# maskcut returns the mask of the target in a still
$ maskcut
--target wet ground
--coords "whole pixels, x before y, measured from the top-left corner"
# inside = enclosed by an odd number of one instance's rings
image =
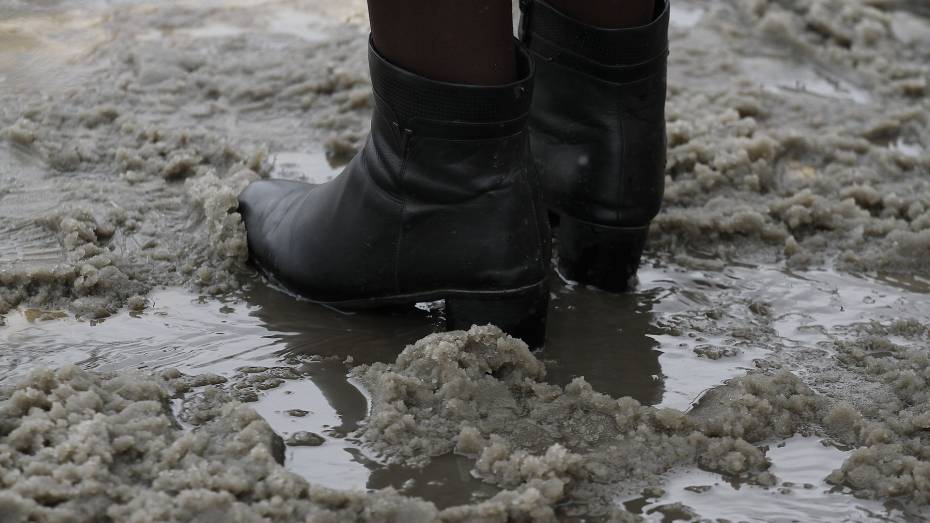
[[[6,314],[0,330],[0,385],[9,385],[35,368],[75,363],[87,369],[110,371],[130,368],[151,371],[176,368],[187,374],[217,373],[229,378],[287,364],[301,370],[301,377],[258,392],[252,405],[284,439],[302,430],[324,436],[322,446],[288,446],[285,465],[313,483],[339,488],[381,489],[388,486],[446,507],[489,498],[499,489],[472,477],[473,460],[452,454],[434,459],[424,468],[388,465],[352,435],[369,413],[367,391],[346,375],[353,364],[392,361],[405,346],[438,329],[442,322],[440,304],[423,304],[408,310],[349,313],[300,302],[247,272],[235,275],[239,287],[218,297],[179,286],[160,286],[147,295],[148,307],[98,320],[77,320],[67,310],[21,306]],[[831,358],[831,343],[846,338],[857,326],[908,319],[924,323],[930,318],[930,281],[924,277],[874,271],[854,272],[825,269],[794,269],[781,262],[761,263],[752,256],[723,258],[695,250],[673,256],[660,250],[648,255],[633,292],[617,296],[576,285],[554,273],[547,345],[537,356],[546,363],[549,381],[563,385],[582,375],[598,391],[616,398],[630,396],[645,404],[687,410],[699,402],[704,392],[769,361],[786,366],[803,378],[819,371],[812,358]],[[858,499],[824,479],[848,457],[849,450],[815,437],[796,436],[784,442],[773,441],[768,456],[781,483],[771,488],[753,486],[697,469],[672,472],[662,492],[616,499],[617,504],[650,520],[670,521],[696,514],[709,519],[783,521],[913,520],[894,505]],[[146,10],[148,2],[24,3],[0,0],[0,99],[10,99],[37,88],[50,95],[84,83],[98,65],[81,60],[110,37],[102,24],[116,7]],[[263,1],[211,1],[199,27],[159,28],[136,36],[141,40],[205,40],[234,37],[266,39],[272,49],[276,37],[325,40],[327,29],[339,23],[364,24],[362,4],[320,2],[313,13],[297,3],[273,2],[254,19],[224,17],[222,7],[251,8]],[[872,94],[817,67],[798,66],[784,57],[754,56],[740,62],[764,91],[831,98],[854,104],[869,104]],[[305,147],[268,151],[273,175],[322,183],[339,173],[328,161],[321,138],[315,134]],[[16,241],[0,240],[0,264],[56,262],[60,249],[40,237],[31,243],[18,236]],[[22,177],[44,169],[40,160],[23,149],[0,144],[0,170]],[[674,30],[686,31],[698,24],[711,3],[679,1],[674,12]],[[4,214],[27,213],[49,204],[34,188],[32,201],[2,202]],[[888,143],[889,149],[914,158],[923,155],[923,146],[901,135]],[[899,2],[902,8],[927,16],[923,3]],[[229,132],[240,137],[261,124],[252,121]],[[285,131],[268,131],[269,142]],[[204,120],[222,129],[223,121]]]
[[[0,361],[0,382],[9,383],[35,367],[75,363],[87,369],[114,370],[129,368],[155,371],[173,367],[190,374],[214,373],[232,377],[238,369],[299,363],[306,371],[305,377],[264,392],[254,406],[283,437],[303,430],[323,435],[327,441],[320,447],[289,447],[285,465],[312,482],[336,488],[395,488],[406,494],[431,500],[443,508],[490,497],[497,489],[470,476],[472,462],[463,456],[442,456],[423,469],[383,464],[350,434],[367,415],[366,391],[347,378],[347,357],[356,363],[393,360],[402,347],[439,328],[441,311],[415,310],[378,313],[345,313],[298,301],[258,280],[249,281],[243,293],[219,301],[175,289],[160,290],[151,295],[152,307],[141,313],[123,313],[98,323],[67,319],[39,320],[29,308],[9,315],[0,335],[0,342],[6,349]],[[733,266],[721,271],[690,269],[652,259],[645,262],[636,291],[618,296],[556,280],[546,349],[539,354],[548,367],[550,380],[563,385],[582,375],[598,390],[616,397],[631,396],[646,404],[688,410],[705,391],[755,367],[754,360],[774,357],[797,346],[814,346],[839,336],[852,325],[905,317],[926,318],[930,313],[930,280],[817,272],[797,273],[773,267]],[[681,501],[703,517],[728,519],[834,521],[877,517],[898,520],[901,514],[878,503],[856,499],[825,483],[824,478],[844,461],[847,449],[834,448],[816,438],[798,437],[778,445],[770,457],[782,484],[772,489],[734,483],[710,472],[690,471],[671,475],[664,496],[619,500],[627,509],[664,520],[668,506]],[[764,339],[740,338],[721,332],[689,332],[688,325],[715,316],[724,323],[749,314],[751,303],[769,303],[775,332]],[[708,357],[700,348],[715,347]],[[296,409],[307,414],[287,414]]]

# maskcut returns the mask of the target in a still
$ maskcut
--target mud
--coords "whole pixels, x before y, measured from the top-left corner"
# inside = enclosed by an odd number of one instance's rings
[[[373,396],[372,412],[362,433],[376,449],[395,459],[418,461],[453,451],[477,457],[476,472],[487,480],[509,487],[524,485],[540,489],[549,504],[557,504],[567,497],[586,506],[583,514],[594,515],[608,511],[622,479],[626,488],[641,487],[676,466],[698,463],[704,468],[767,485],[773,484],[763,453],[749,443],[794,434],[800,425],[813,418],[819,406],[812,392],[795,377],[785,373],[769,377],[757,376],[740,379],[718,393],[729,401],[714,401],[714,407],[692,418],[677,410],[648,408],[628,397],[616,400],[593,390],[582,377],[563,388],[544,383],[545,367],[520,343],[489,327],[474,328],[466,334],[437,334],[409,346],[390,367],[381,364],[355,369]]]
[[[549,484],[551,496],[546,500],[555,505],[567,498],[584,506],[583,515],[606,515],[615,509],[612,500],[626,489],[644,489],[673,468],[689,465],[769,488],[779,483],[760,443],[813,433],[847,446],[861,446],[826,479],[830,483],[850,488],[856,496],[895,500],[907,513],[928,502],[927,403],[927,354],[924,346],[913,352],[898,348],[885,339],[868,338],[851,343],[837,342],[838,373],[864,384],[879,383],[890,389],[884,394],[872,388],[862,410],[809,388],[795,375],[776,366],[731,381],[706,393],[690,413],[644,406],[628,397],[616,399],[596,392],[580,377],[564,388],[544,383],[545,368],[520,344],[491,328],[474,328],[466,334],[435,335],[407,348],[392,366],[379,364],[355,369],[373,395],[372,413],[362,433],[379,450],[394,459],[418,461],[453,451],[477,457],[476,474],[504,487]],[[924,334],[927,328],[912,321],[892,325],[893,331]]]
[[[475,459],[471,473],[502,490],[480,502],[441,510],[431,503],[412,502],[388,490],[373,498],[361,493],[339,493],[334,508],[355,507],[332,517],[367,520],[370,502],[381,508],[376,518],[411,518],[411,511],[427,520],[474,520],[479,514],[491,522],[512,519],[551,520],[571,517],[632,518],[630,513],[686,513],[688,505],[670,502],[615,502],[647,493],[646,499],[663,497],[669,472],[673,483],[682,470],[705,470],[747,488],[776,488],[775,492],[810,491],[824,481],[848,488],[850,493],[894,502],[894,519],[920,514],[926,501],[925,385],[926,351],[909,351],[905,342],[923,343],[928,327],[913,321],[858,324],[851,332],[853,341],[835,341],[834,374],[817,391],[770,359],[760,369],[707,392],[690,412],[646,406],[628,397],[616,399],[596,392],[580,377],[564,388],[545,382],[545,366],[522,344],[492,327],[476,327],[467,333],[434,334],[408,347],[392,364],[364,365],[353,370],[370,394],[371,411],[351,421],[344,416],[334,435],[357,432],[386,463],[403,463],[408,471],[454,453]],[[292,356],[288,366],[242,366],[228,378],[215,374],[186,375],[171,369],[154,374],[90,374],[70,366],[56,372],[38,370],[3,393],[0,447],[10,473],[2,492],[10,514],[90,518],[105,513],[128,518],[152,511],[182,520],[215,511],[280,520],[331,511],[331,490],[308,486],[304,479],[279,467],[285,444],[257,412],[235,401],[237,390],[258,385],[258,394],[289,393],[287,383],[299,383],[316,357],[299,366]],[[800,484],[778,474],[773,443],[799,434],[851,450],[818,480]],[[277,483],[273,510],[257,495],[235,491],[237,482],[186,478],[202,465],[235,474],[284,475],[298,487],[282,490]],[[162,469],[174,470],[183,486],[164,487],[188,500],[182,509],[159,492]],[[855,395],[833,398],[839,376],[858,383],[870,398],[859,406]],[[290,448],[302,448],[307,437],[324,446],[331,443],[300,429],[286,438]],[[87,498],[109,482],[133,485],[110,498]],[[245,438],[253,445],[237,453],[209,447]],[[197,437],[183,446],[197,464],[169,459],[169,450]],[[58,472],[81,464],[96,472],[74,476]],[[138,495],[150,500],[143,508],[122,505]],[[102,439],[87,441],[94,425],[105,431]],[[265,473],[251,461],[260,447]],[[266,405],[286,410],[289,400],[277,399]],[[120,450],[126,439],[136,442],[135,452]],[[706,493],[714,486],[686,489],[689,494]],[[887,341],[888,335],[906,340],[899,346]],[[124,467],[136,471],[131,482],[124,475]],[[297,403],[306,407],[308,398],[297,397]],[[814,504],[825,495],[812,493]],[[244,423],[224,425],[242,417]],[[304,410],[298,418],[317,413]]]
[[[108,316],[132,298],[161,285],[190,285],[218,295],[237,286],[234,278],[245,256],[243,233],[231,196],[252,179],[270,173],[269,151],[299,151],[317,142],[337,164],[351,156],[366,134],[371,92],[364,64],[365,30],[357,24],[335,25],[286,6],[256,14],[253,7],[188,7],[183,4],[152,10],[118,8],[98,25],[82,22],[107,36],[80,61],[91,71],[93,89],[80,82],[51,99],[19,93],[27,87],[10,80],[2,118],[7,185],[0,228],[15,240],[16,251],[4,253],[2,312],[19,305],[61,307],[88,318]],[[665,211],[653,226],[653,249],[672,252],[712,245],[713,255],[767,261],[783,260],[794,268],[834,264],[844,269],[926,271],[922,261],[930,250],[930,191],[920,173],[929,169],[926,74],[928,21],[903,10],[882,10],[864,3],[825,0],[808,4],[773,2],[686,4],[672,32],[669,98],[669,180]],[[250,39],[239,25],[246,16],[259,16],[265,37]],[[12,33],[11,39],[33,27],[49,30],[50,22],[34,15]],[[339,14],[350,19],[364,10],[352,3]],[[226,30],[203,30],[204,17]]]
[[[188,408],[175,418],[167,401],[180,390],[217,381],[212,378],[187,377],[169,370],[159,379],[138,374],[92,375],[72,366],[54,371],[38,370],[4,394],[0,409],[0,459],[5,471],[0,480],[0,513],[5,521],[93,521],[103,519],[126,521],[184,521],[229,518],[245,521],[387,521],[392,522],[554,520],[553,509],[544,502],[555,484],[530,485],[518,492],[502,491],[487,502],[438,511],[432,503],[398,495],[391,490],[375,493],[338,491],[317,487],[281,467],[283,441],[255,411],[225,396],[217,389],[206,390],[209,401],[187,402]]]
[[[437,512],[429,503],[396,496],[389,492],[377,495],[333,491],[310,486],[301,478],[280,467],[282,441],[255,411],[236,402],[189,414],[186,419],[197,428],[183,431],[168,406],[172,382],[134,374],[92,376],[72,366],[55,371],[36,371],[9,392],[0,409],[0,461],[5,472],[0,477],[0,511],[3,521],[174,521],[209,520],[226,517],[244,521],[433,521]]]
[[[660,490],[649,490],[641,496],[624,501],[624,508],[651,521],[664,516],[686,518],[692,513],[709,520],[744,520],[749,513],[759,520],[770,521],[793,520],[821,521],[882,520],[902,518],[901,512],[891,512],[886,519],[887,510],[879,503],[838,496],[824,496],[832,487],[823,480],[830,471],[841,466],[847,454],[842,450],[825,444],[817,438],[797,436],[769,448],[766,455],[772,461],[771,472],[781,479],[777,488],[765,488],[749,485],[732,484],[704,471],[696,470],[673,474]]]
[[[247,250],[234,196],[251,180],[271,175],[321,182],[332,177],[365,137],[370,109],[363,2],[14,2],[0,5],[0,296],[0,514],[17,519],[189,520],[230,516],[244,520],[486,520],[754,518],[919,520],[928,517],[930,474],[928,390],[930,209],[927,64],[930,60],[930,14],[915,1],[680,1],[674,7],[669,87],[669,165],[665,209],[651,229],[651,249],[636,292],[616,297],[555,278],[547,349],[537,355],[491,328],[427,336],[441,324],[441,307],[350,315],[297,302],[266,285],[244,263]]]
[[[4,194],[0,230],[13,241],[0,254],[0,314],[20,305],[67,309],[85,319],[106,317],[156,287],[185,285],[209,294],[222,294],[240,286],[235,274],[245,272],[246,243],[235,197],[248,182],[269,174],[277,158],[268,156],[266,141],[286,150],[300,150],[310,141],[324,143],[332,161],[343,161],[365,136],[370,92],[364,61],[356,60],[365,50],[364,31],[355,25],[330,26],[322,42],[275,33],[271,43],[239,37],[215,38],[184,34],[184,29],[199,26],[203,16],[237,19],[247,15],[242,9],[174,7],[150,14],[128,7],[113,11],[102,24],[112,43],[89,51],[82,61],[93,66],[93,88],[80,84],[51,99],[19,95],[16,81],[4,92],[5,106],[2,116]],[[43,18],[27,18],[19,27],[9,24],[14,35],[50,25]],[[143,37],[154,30],[178,35],[173,39]],[[300,131],[301,139],[287,138]]]
[[[926,271],[922,259],[928,248],[926,173],[929,159],[922,145],[928,143],[927,108],[927,21],[904,11],[887,11],[859,2],[758,2],[710,5],[699,23],[678,33],[684,37],[671,57],[669,115],[670,158],[665,213],[656,222],[652,234],[658,244],[670,247],[707,242],[717,254],[745,258],[745,252],[784,260],[793,267],[807,267],[833,263],[845,269]],[[720,82],[716,75],[698,71],[729,71],[732,81]]]
[[[898,521],[924,509],[905,506],[919,499],[920,435],[909,420],[905,433],[894,383],[920,365],[919,358],[907,369],[897,362],[925,342],[927,327],[921,321],[891,319],[902,316],[927,317],[924,294],[908,294],[867,280],[813,273],[775,289],[779,273],[758,268],[730,269],[729,276],[669,267],[643,269],[643,289],[623,299],[582,289],[564,293],[555,316],[553,353],[571,354],[570,330],[557,327],[573,315],[585,316],[599,309],[591,301],[638,301],[643,324],[662,334],[653,361],[623,359],[622,340],[644,337],[633,316],[618,324],[629,333],[598,350],[631,366],[625,372],[661,369],[654,385],[635,389],[594,372],[595,390],[569,371],[583,371],[583,361],[560,371],[558,361],[550,361],[553,373],[521,344],[485,328],[470,335],[437,335],[418,342],[396,357],[390,353],[432,323],[422,311],[406,316],[339,319],[339,313],[293,305],[287,296],[267,289],[225,304],[155,293],[151,307],[137,317],[126,314],[93,327],[26,315],[13,318],[2,341],[21,354],[6,383],[42,362],[74,361],[103,373],[133,365],[171,380],[169,394],[186,394],[172,403],[181,426],[194,431],[242,393],[251,393],[250,404],[285,440],[300,432],[315,432],[327,439],[320,447],[286,447],[286,468],[319,484],[347,489],[392,487],[471,515],[463,505],[490,503],[501,489],[509,492],[492,504],[497,514],[511,513],[519,496],[536,496],[533,507],[548,507],[534,516],[583,514],[622,517],[618,507],[647,516],[673,511],[677,498],[658,495],[697,468],[717,471],[714,482],[767,492],[802,490],[813,503],[850,504],[828,487],[812,490],[794,485],[790,474],[783,478],[771,453],[782,439],[798,432],[871,457],[878,450],[893,460],[913,463],[911,469],[869,473],[871,484],[857,483],[856,493],[894,502],[894,511],[857,502],[854,519],[877,513]],[[750,377],[726,360],[706,360],[680,344],[694,336],[721,347],[746,349],[742,340],[710,326],[743,324],[761,314],[767,327],[753,330],[764,349]],[[807,463],[820,479],[853,486],[839,471],[870,465],[859,457],[842,466],[834,459]],[[734,375],[730,385],[678,399],[702,364],[718,383]],[[740,510],[720,486],[710,488],[722,496],[720,510],[690,500],[709,515]],[[347,358],[363,361],[386,360],[354,370],[369,386],[343,379]],[[881,494],[874,488],[902,473],[913,489]],[[52,352],[43,361],[35,354],[56,344],[61,339],[84,353]],[[697,321],[707,303],[730,303],[709,322]],[[756,510],[778,510],[785,501],[762,497]],[[598,394],[597,390],[626,390],[645,400]],[[408,327],[385,339],[385,319]],[[657,402],[694,406],[690,412],[648,405]],[[873,340],[892,339],[903,349],[893,351]],[[339,346],[326,340],[357,340],[360,346]],[[196,378],[159,369],[177,365]],[[644,506],[620,502],[648,495]],[[795,306],[794,296],[806,296],[807,308]],[[337,332],[338,322],[362,332]],[[859,435],[868,424],[869,440]],[[366,340],[366,331],[383,333]]]
[[[927,350],[929,338],[927,325],[915,322],[899,321],[889,325],[875,324],[863,326],[855,340],[837,343],[837,360],[861,374],[861,386],[870,391],[870,398],[854,397],[852,405],[840,405],[830,412],[826,421],[850,443],[860,446],[841,467],[828,477],[829,482],[851,488],[857,495],[876,498],[904,497],[920,504],[930,503],[930,451],[926,434],[930,424],[930,386],[930,362]]]

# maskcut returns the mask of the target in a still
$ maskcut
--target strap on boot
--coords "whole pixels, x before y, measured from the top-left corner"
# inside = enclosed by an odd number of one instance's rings
[[[523,128],[529,116],[535,71],[530,55],[519,41],[514,41],[518,77],[517,81],[497,86],[484,86],[436,81],[411,72],[393,64],[379,53],[370,38],[369,45],[369,60],[372,84],[377,106],[392,118],[394,126],[408,133],[454,139],[487,138],[510,135]]]
[[[661,0],[656,6],[655,19],[648,24],[636,27],[614,29],[598,27],[586,24],[564,14],[543,0],[519,0],[522,13],[520,24],[521,39],[529,49],[547,61],[551,61],[611,82],[621,83],[634,81],[664,70],[668,53],[668,30],[670,10],[670,0]]]

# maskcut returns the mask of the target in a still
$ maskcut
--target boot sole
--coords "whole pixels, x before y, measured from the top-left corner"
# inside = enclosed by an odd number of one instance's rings
[[[549,298],[548,280],[544,280],[538,283],[519,288],[496,291],[479,291],[455,289],[437,290],[372,298],[337,301],[316,300],[294,291],[275,278],[272,273],[256,263],[261,274],[277,286],[308,302],[337,309],[348,309],[363,310],[415,304],[422,302],[445,301],[446,331],[468,330],[471,326],[493,324],[511,336],[523,340],[532,350],[544,347]]]
[[[563,214],[557,216],[558,225],[556,236],[558,243],[558,266],[561,273],[567,279],[615,293],[624,292],[630,288],[632,279],[636,275],[648,236],[648,226],[628,228],[601,226],[578,220]]]

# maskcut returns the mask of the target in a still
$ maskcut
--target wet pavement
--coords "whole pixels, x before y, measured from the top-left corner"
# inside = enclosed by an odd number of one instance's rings
[[[368,412],[365,390],[347,378],[347,357],[353,364],[393,360],[402,348],[441,326],[441,307],[347,313],[296,300],[254,278],[240,295],[222,301],[196,296],[175,288],[153,293],[151,307],[141,313],[124,313],[93,324],[66,318],[39,320],[27,309],[10,315],[0,333],[0,382],[10,382],[35,367],[69,363],[100,370],[177,368],[188,374],[215,373],[231,377],[244,367],[299,365],[304,376],[263,393],[254,406],[285,439],[298,430],[322,434],[327,440],[319,447],[288,447],[286,466],[314,483],[340,488],[392,488],[448,506],[490,497],[496,489],[470,477],[471,461],[459,456],[442,456],[423,469],[384,464],[351,435]],[[539,354],[548,367],[548,380],[563,385],[582,375],[598,390],[616,397],[631,396],[646,404],[686,409],[700,398],[702,392],[753,368],[755,359],[773,358],[797,345],[814,346],[841,334],[848,326],[886,318],[930,315],[928,280],[853,276],[826,271],[796,274],[776,267],[731,266],[719,271],[689,269],[652,259],[642,268],[636,290],[619,296],[561,281],[555,273],[547,345]],[[807,520],[827,520],[841,506],[850,519],[884,511],[879,503],[858,502],[825,486],[822,479],[842,462],[844,452],[825,448],[815,439],[790,440],[771,457],[785,484],[770,490],[731,483],[714,474],[697,471],[672,476],[663,497],[624,500],[626,507],[666,517],[660,508],[681,501],[706,517],[732,518],[736,513],[767,521],[775,514],[808,514]],[[755,302],[770,306],[771,332],[754,339],[737,338],[725,330],[695,329],[695,319],[711,317],[715,325],[746,321]],[[699,352],[705,344],[733,349],[717,360]],[[287,414],[294,409],[308,412],[303,417]]]
[[[365,390],[346,377],[349,365],[393,360],[403,347],[442,326],[442,309],[436,304],[397,310],[350,313],[299,301],[253,276],[243,275],[243,289],[222,299],[199,296],[178,288],[159,289],[148,297],[150,306],[140,313],[123,312],[101,321],[77,321],[62,311],[15,310],[0,329],[0,385],[8,384],[37,367],[71,363],[100,371],[177,369],[192,374],[211,372],[231,377],[244,367],[300,365],[304,376],[262,393],[254,406],[283,437],[305,430],[325,436],[322,446],[288,448],[285,466],[315,483],[340,488],[394,488],[445,507],[491,497],[497,490],[471,477],[472,462],[459,456],[441,456],[422,469],[385,464],[351,435],[369,412]],[[682,265],[655,254],[644,263],[634,292],[613,295],[567,282],[554,273],[547,345],[539,355],[548,367],[548,380],[562,385],[581,375],[597,390],[615,397],[630,396],[645,404],[688,410],[704,392],[755,367],[758,360],[773,359],[789,364],[803,377],[804,363],[789,356],[796,347],[816,347],[843,336],[849,327],[877,320],[930,317],[930,280],[881,274],[857,275],[826,270],[795,272],[782,266],[747,264],[732,260],[708,269]],[[795,437],[770,451],[774,471],[784,482],[771,490],[730,483],[717,474],[691,470],[671,477],[664,494],[617,501],[627,508],[659,521],[672,521],[677,515],[664,507],[681,502],[705,517],[726,519],[831,521],[873,518],[901,519],[895,509],[857,500],[824,484],[823,478],[842,463],[846,450],[826,446],[816,438]],[[79,72],[57,74],[61,67],[102,40],[93,17],[104,16],[106,4],[87,5],[91,15],[51,7],[29,11],[27,25],[0,21],[0,88],[16,92],[40,81],[50,92],[73,84]],[[869,94],[817,67],[793,63],[788,57],[746,57],[741,64],[766,89],[869,103]],[[313,39],[322,37],[313,29],[328,19],[282,10],[246,28],[217,19],[184,34],[194,38],[224,37],[257,31]],[[321,184],[338,174],[317,144],[304,151],[270,151],[277,176]],[[705,11],[700,3],[684,3],[673,24],[682,31],[697,24]],[[909,155],[920,155],[921,145],[898,140],[888,146]],[[42,249],[48,246],[1,245],[0,254]],[[140,38],[166,38],[170,33],[155,31]],[[920,13],[925,7],[917,2],[904,4]],[[353,16],[359,7],[353,4],[345,16]],[[302,417],[287,413],[295,409],[307,412]]]
[[[834,488],[823,481],[824,476],[842,465],[847,453],[825,444],[817,438],[796,436],[770,450],[768,455],[772,462],[772,472],[782,478],[781,484],[773,488],[763,488],[724,481],[717,475],[701,471],[692,471],[672,476],[664,488],[664,493],[621,501],[628,510],[641,515],[648,521],[690,520],[691,514],[675,504],[684,505],[705,519],[720,521],[861,521],[866,519],[874,521],[894,521],[904,519],[903,513],[875,502],[864,501],[837,494]]]

